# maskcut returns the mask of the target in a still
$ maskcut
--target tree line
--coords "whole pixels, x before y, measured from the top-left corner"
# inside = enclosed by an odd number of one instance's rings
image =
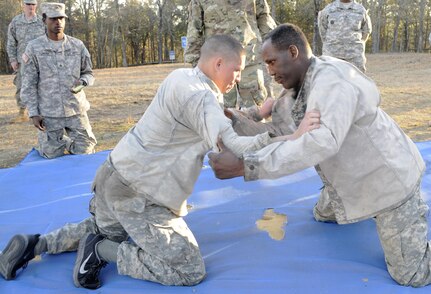
[[[170,55],[174,52],[176,61],[183,62],[183,50],[180,37],[187,34],[188,0],[56,0],[66,5],[66,13],[69,17],[66,22],[66,34],[79,38],[84,42],[91,54],[94,68],[103,68],[171,62]],[[370,39],[367,43],[367,53],[390,52],[419,52],[430,51],[430,45],[427,40],[431,30],[431,0],[358,0],[369,12],[372,22],[373,31]],[[273,17],[277,23],[291,22],[300,26],[307,36],[312,46],[314,53],[318,55],[321,51],[321,41],[318,33],[317,22],[317,13],[331,0],[267,0]],[[7,33],[8,25],[14,16],[21,13],[21,0],[1,0],[0,5],[0,73],[11,73],[6,51]],[[42,2],[53,2],[39,0],[38,14]]]

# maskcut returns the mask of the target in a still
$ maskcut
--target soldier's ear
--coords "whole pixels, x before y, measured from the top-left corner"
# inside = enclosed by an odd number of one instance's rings
[[[214,63],[216,71],[219,71],[221,68],[223,64],[223,58],[221,57],[219,57],[215,59],[215,63]]]
[[[298,47],[294,45],[290,45],[288,49],[288,54],[290,54],[290,56],[294,59],[296,59],[299,55],[299,51]]]

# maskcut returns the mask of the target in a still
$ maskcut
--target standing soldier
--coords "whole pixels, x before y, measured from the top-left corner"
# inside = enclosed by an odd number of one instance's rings
[[[37,0],[23,0],[23,13],[14,17],[8,27],[7,52],[10,64],[15,73],[14,83],[16,87],[15,99],[19,108],[19,115],[12,122],[19,122],[28,121],[28,117],[26,113],[26,108],[20,96],[22,73],[23,72],[22,65],[22,56],[29,41],[30,41],[44,34],[45,32],[45,27],[40,16],[36,14],[37,4]]]
[[[64,155],[65,150],[71,154],[84,154],[93,153],[96,139],[93,134],[87,114],[90,106],[82,89],[88,85],[92,85],[94,80],[90,55],[82,41],[64,34],[65,22],[65,5],[61,3],[44,3],[42,7],[42,16],[47,30],[47,34],[37,38],[29,43],[23,56],[24,65],[23,86],[21,92],[23,100],[28,108],[29,115],[32,119],[34,125],[39,131],[38,138],[40,155],[47,158],[53,158]]]
[[[188,41],[188,45],[185,52],[185,61],[191,63],[195,66],[199,58],[199,51],[206,38],[216,34],[227,34],[237,39],[243,46],[246,50],[246,64],[241,77],[241,81],[237,84],[237,88],[224,96],[224,102],[226,107],[250,107],[256,105],[261,105],[264,100],[268,97],[273,97],[273,92],[271,84],[271,77],[266,73],[266,68],[259,55],[263,37],[277,25],[269,14],[269,7],[266,0],[191,0],[189,7],[189,14],[187,35]]]
[[[326,6],[323,10],[319,12],[318,21],[319,32],[323,42],[322,54],[339,58],[347,61],[355,65],[363,72],[366,70],[365,65],[366,61],[365,52],[365,44],[371,32],[371,21],[367,11],[362,5],[353,0],[336,0]]]

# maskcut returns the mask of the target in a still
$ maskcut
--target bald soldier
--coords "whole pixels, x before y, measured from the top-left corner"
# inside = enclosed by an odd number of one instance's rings
[[[20,96],[23,67],[22,56],[28,43],[32,40],[45,34],[45,27],[42,20],[42,17],[36,14],[37,6],[37,0],[23,0],[23,13],[14,17],[8,27],[7,47],[6,48],[10,64],[15,73],[14,84],[16,87],[15,99],[19,110],[19,114],[12,122],[19,122],[28,121],[28,118],[25,105]]]
[[[43,252],[51,254],[78,250],[73,276],[75,286],[91,289],[100,288],[99,272],[108,261],[116,263],[119,274],[167,285],[195,285],[205,277],[205,268],[198,244],[183,218],[187,213],[187,202],[202,167],[205,154],[210,150],[218,150],[217,141],[219,137],[239,156],[244,152],[257,150],[273,142],[294,139],[305,132],[319,127],[317,113],[309,112],[298,131],[288,136],[273,138],[266,132],[254,137],[240,137],[233,131],[230,120],[225,116],[221,105],[223,94],[231,90],[240,79],[245,60],[245,51],[239,42],[230,36],[217,35],[205,40],[197,67],[174,70],[162,83],[150,105],[140,120],[120,141],[97,172],[93,185],[94,196],[90,204],[91,216],[78,224],[69,224],[47,235],[15,235],[0,255],[0,272],[5,279],[15,279],[16,271],[35,256]]]
[[[23,56],[23,60],[25,64],[21,96],[28,108],[28,113],[38,131],[38,150],[41,156],[48,158],[60,157],[66,153],[73,154],[86,154],[93,153],[96,140],[91,128],[87,113],[90,107],[83,88],[93,84],[94,80],[90,55],[82,41],[64,34],[66,16],[65,11],[65,5],[61,3],[44,3],[42,7],[43,19],[47,29],[46,34],[34,40],[29,43]]]
[[[238,40],[246,50],[246,62],[241,81],[238,84],[236,89],[224,96],[224,102],[226,107],[249,107],[257,105],[260,106],[267,97],[274,97],[272,87],[272,78],[267,74],[265,66],[260,57],[260,51],[262,43],[262,39],[269,31],[273,29],[276,25],[269,12],[269,7],[266,0],[192,0],[189,5],[189,14],[187,34],[188,42],[185,54],[185,61],[195,65],[199,58],[199,50],[206,38],[216,34],[227,34],[232,36]]]

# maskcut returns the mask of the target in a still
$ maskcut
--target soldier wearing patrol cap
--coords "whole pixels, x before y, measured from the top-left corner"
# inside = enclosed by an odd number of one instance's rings
[[[57,18],[61,17],[65,18],[69,17],[65,14],[65,4],[61,3],[45,3],[43,4],[42,5],[42,12],[49,18]]]
[[[90,107],[83,88],[88,85],[92,85],[94,80],[90,55],[82,41],[64,34],[66,13],[64,3],[43,3],[42,8],[42,15],[46,28],[46,34],[34,40],[29,43],[23,56],[25,68],[21,95],[27,106],[29,115],[32,119],[34,126],[39,130],[38,134],[39,152],[42,157],[53,158],[64,155],[66,151],[70,154],[84,154],[93,153],[96,140],[91,128],[87,113]]]
[[[29,41],[30,41],[44,34],[45,32],[45,27],[42,20],[42,17],[36,14],[37,4],[37,0],[23,0],[23,13],[20,14],[14,17],[8,27],[7,52],[10,64],[15,73],[14,84],[16,87],[15,99],[20,112],[17,117],[13,119],[13,122],[19,122],[28,121],[28,117],[26,113],[26,108],[20,96],[21,84],[23,68],[22,65],[22,56]]]

